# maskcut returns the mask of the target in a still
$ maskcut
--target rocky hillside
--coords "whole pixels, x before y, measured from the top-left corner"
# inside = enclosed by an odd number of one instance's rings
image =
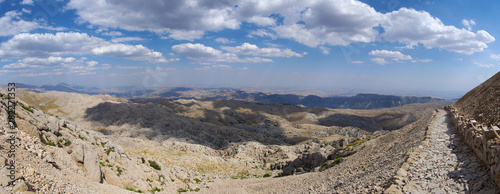
[[[31,191],[43,193],[125,193],[129,191],[146,192],[164,191],[168,193],[176,192],[180,188],[187,188],[187,182],[183,182],[183,173],[177,169],[168,167],[153,159],[129,154],[126,150],[109,139],[104,135],[90,128],[85,127],[43,111],[18,98],[15,112],[17,128],[13,130],[9,129],[7,123],[6,92],[0,89],[0,95],[3,99],[0,103],[0,121],[2,128],[0,132],[0,147],[2,148],[0,156],[1,163],[0,193],[23,191]],[[12,179],[17,183],[15,187],[8,186],[11,180],[7,177],[10,162],[14,160],[16,172]],[[14,141],[9,144],[17,146],[13,149],[7,150],[12,134],[11,132],[15,132]],[[15,152],[15,158],[10,155],[11,151]]]
[[[324,108],[309,108],[304,106],[227,100],[207,101],[181,99],[133,102],[107,95],[92,95],[52,91],[41,93],[17,90],[16,122],[19,130],[16,163],[19,170],[16,180],[22,186],[13,187],[7,186],[7,176],[3,176],[1,184],[6,191],[21,191],[76,193],[124,193],[128,191],[173,193],[187,191],[198,192],[226,192],[218,186],[241,180],[250,180],[259,182],[289,180],[288,175],[301,175],[293,179],[296,185],[304,181],[300,177],[307,178],[313,182],[329,180],[339,172],[343,178],[334,183],[323,184],[326,188],[344,191],[369,191],[378,192],[389,186],[389,180],[408,153],[422,138],[433,111],[441,105],[434,104],[415,104],[394,108],[371,110],[332,109]],[[7,119],[5,91],[1,90],[0,121],[4,126]],[[0,143],[1,148],[8,148],[9,129],[4,127],[1,133],[3,139]],[[8,150],[2,149],[0,157],[9,161]],[[7,166],[1,166],[2,175],[7,175]],[[368,165],[376,160],[376,167]],[[354,181],[362,177],[367,179]],[[378,186],[367,190],[371,186]]]
[[[467,93],[461,98],[453,105],[459,112],[467,117],[476,119],[478,121],[487,125],[496,125],[500,126],[500,71],[493,76],[472,90]]]

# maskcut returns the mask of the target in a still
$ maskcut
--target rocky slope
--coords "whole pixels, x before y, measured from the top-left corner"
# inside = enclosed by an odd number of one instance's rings
[[[44,112],[19,99],[15,99],[19,102],[15,109],[17,129],[13,130],[17,133],[16,140],[15,158],[10,158],[6,149],[2,149],[0,159],[6,162],[1,162],[2,166],[1,170],[2,178],[0,183],[5,191],[31,191],[43,193],[125,193],[129,190],[145,192],[150,191],[157,191],[176,192],[178,188],[187,188],[187,183],[182,182],[178,177],[177,169],[169,168],[150,158],[146,158],[128,154],[121,146],[115,144],[104,135],[88,128],[77,126],[68,121]],[[2,148],[9,147],[7,140],[11,137],[10,131],[7,127],[6,99],[0,102],[0,122],[3,128],[0,133],[2,140],[0,144]],[[17,187],[8,187],[7,170],[7,161],[15,161]],[[0,96],[6,96],[5,90],[0,90]],[[178,180],[175,184],[172,180]]]
[[[500,126],[500,71],[486,81],[481,84],[467,93],[455,103],[453,105],[459,112],[467,117],[475,119],[479,122],[488,125],[496,125]]]
[[[390,185],[390,179],[412,149],[422,140],[433,110],[440,105],[422,104],[408,105],[396,108],[372,110],[335,110],[324,108],[309,108],[301,106],[253,103],[237,101],[207,101],[189,100],[133,102],[107,95],[93,95],[59,92],[35,93],[18,89],[17,94],[19,104],[16,108],[20,147],[17,151],[22,158],[15,158],[19,169],[18,183],[28,185],[24,190],[46,193],[58,192],[65,193],[122,193],[129,191],[174,193],[185,191],[219,193],[241,191],[226,189],[234,185],[248,192],[287,192],[293,189],[303,192],[326,192],[336,190],[343,192],[380,192]],[[1,124],[6,124],[5,98],[0,107]],[[8,130],[4,127],[0,146],[7,148]],[[13,191],[18,188],[8,187],[4,179],[2,185],[5,191]],[[7,150],[3,148],[1,157],[8,159]],[[3,176],[7,173],[6,166],[2,167]]]

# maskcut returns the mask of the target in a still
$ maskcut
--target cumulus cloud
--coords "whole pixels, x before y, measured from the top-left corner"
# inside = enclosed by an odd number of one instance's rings
[[[83,57],[79,59],[76,59],[72,57],[57,57],[51,56],[46,58],[30,57],[19,59],[16,63],[12,63],[8,65],[4,65],[0,71],[0,72],[5,73],[15,73],[21,77],[29,77],[48,76],[59,75],[64,73],[67,74],[85,75],[94,74],[96,70],[105,69],[110,69],[112,65],[106,64],[99,66],[99,62],[93,61],[87,61],[87,58]]]
[[[253,63],[268,62],[272,62],[272,60],[258,57],[240,58],[234,53],[224,53],[223,51],[212,48],[198,43],[194,44],[190,43],[181,44],[172,46],[172,51],[176,52],[176,53],[184,55],[190,59],[195,60],[203,61],[226,62],[242,62]]]
[[[34,1],[32,0],[24,0],[20,3],[23,5],[34,5]]]
[[[118,31],[111,31],[109,32],[103,32],[102,35],[109,36],[122,36],[122,33]]]
[[[392,59],[397,61],[400,60],[411,60],[412,58],[411,56],[402,54],[401,52],[397,51],[379,50],[374,50],[368,53],[368,54],[376,57],[387,58],[392,58]]]
[[[229,1],[208,1],[204,0],[196,1],[172,0],[167,1],[161,0],[138,1],[132,0],[72,0],[67,4],[67,8],[76,10],[80,20],[88,22],[92,24],[97,25],[115,28],[119,28],[131,31],[150,31],[158,33],[171,33],[170,37],[177,39],[190,39],[199,38],[203,31],[216,31],[224,29],[238,29],[241,22],[237,18],[234,12],[235,2]]]
[[[264,29],[258,29],[250,32],[249,33],[248,37],[253,38],[254,36],[263,37],[268,37],[272,39],[276,39],[277,37],[278,36],[274,33]]]
[[[486,44],[495,41],[495,38],[491,36],[487,31],[480,30],[475,33],[464,29],[459,29],[453,26],[447,26],[442,23],[440,19],[431,16],[428,12],[405,8],[401,8],[400,10],[387,13],[385,16],[385,21],[381,24],[385,32],[381,35],[387,40],[393,42],[400,42],[412,46],[420,44],[429,49],[434,48],[439,48],[454,52],[465,54],[471,54],[475,52],[480,52],[487,48]]]
[[[131,60],[146,61],[148,60],[154,62],[168,62],[162,55],[162,53],[151,50],[141,45],[133,45],[117,44],[113,44],[99,47],[92,49],[92,54],[102,56],[107,56],[111,57],[129,59]]]
[[[323,46],[319,46],[319,48],[324,55],[328,55],[329,54],[331,49],[327,47]]]
[[[91,36],[85,33],[69,32],[62,32],[54,34],[47,33],[45,34],[29,34],[25,33],[14,36],[13,38],[0,44],[0,57],[14,58],[33,57],[61,56],[70,55],[83,55],[90,54],[135,60],[158,62],[167,62],[160,52],[156,52],[140,45],[113,44],[103,39]]]
[[[83,33],[70,32],[64,33],[60,32],[55,34],[45,33],[47,34],[31,34],[25,33],[16,35],[11,39],[5,42],[0,45],[0,57],[28,57],[32,56],[37,57],[49,56],[76,55],[88,54],[90,50],[98,46],[109,44],[103,39],[87,35],[89,34]]]
[[[476,24],[474,20],[470,19],[472,20],[463,19],[462,22],[462,23],[469,31],[473,28],[471,27]]]
[[[32,30],[40,27],[37,22],[24,21],[19,17],[23,14],[20,12],[14,11],[10,11],[5,13],[3,17],[0,18],[0,36],[5,36],[12,35],[24,32],[28,32]]]
[[[118,38],[113,38],[111,41],[111,42],[116,43],[124,42],[135,41],[142,41],[145,39],[138,37],[122,37]]]
[[[232,41],[226,38],[220,37],[215,39],[216,42],[221,42],[219,43],[226,44],[233,43],[236,41]]]
[[[8,65],[3,66],[4,69],[14,69],[31,68],[35,68],[50,67],[59,66],[61,65],[70,63],[75,61],[76,59],[72,57],[62,58],[64,57],[56,57],[50,56],[52,57],[44,58],[30,57],[18,60],[17,63],[13,63]]]
[[[390,62],[388,62],[383,58],[373,58],[370,60],[378,64],[383,65],[388,63]]]
[[[472,32],[470,27],[475,24],[475,20],[463,20],[466,29],[460,29],[454,26],[446,25],[438,18],[431,16],[428,12],[405,8],[383,14],[366,4],[357,0],[289,0],[267,1],[251,0],[229,1],[193,0],[188,1],[182,0],[154,0],[146,1],[124,0],[71,0],[67,5],[67,9],[74,9],[80,20],[91,24],[108,28],[118,28],[131,31],[149,31],[158,33],[169,38],[193,41],[202,37],[208,31],[219,31],[225,29],[238,29],[243,21],[255,24],[258,28],[247,35],[253,37],[257,36],[264,37],[290,39],[305,45],[313,47],[332,45],[347,45],[358,42],[375,42],[379,36],[384,40],[406,44],[408,49],[421,44],[427,49],[436,48],[458,53],[469,54],[483,51],[487,45],[495,40],[489,33],[483,30]],[[384,32],[380,34],[376,27],[382,28]]]
[[[232,53],[235,53],[239,55],[251,55],[255,56],[274,57],[301,57],[304,55],[292,51],[289,49],[284,49],[284,50],[277,48],[259,48],[258,46],[247,43],[245,43],[240,46],[232,47],[226,46],[220,47],[223,49]]]

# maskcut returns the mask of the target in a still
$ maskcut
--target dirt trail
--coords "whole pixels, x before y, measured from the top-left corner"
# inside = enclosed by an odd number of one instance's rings
[[[489,170],[483,163],[462,140],[453,128],[450,127],[445,110],[440,110],[435,118],[431,123],[426,138],[419,147],[422,151],[417,156],[415,161],[411,162],[408,171],[408,180],[403,188],[403,192],[416,193],[499,193],[499,191],[490,175]]]

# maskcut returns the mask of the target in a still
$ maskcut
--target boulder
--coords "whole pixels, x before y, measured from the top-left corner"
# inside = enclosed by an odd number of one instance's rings
[[[64,149],[59,148],[55,148],[54,152],[53,153],[53,157],[56,164],[62,169],[68,169],[74,172],[76,172],[80,171],[80,170],[75,160],[72,159],[71,155],[67,153]]]
[[[84,164],[84,168],[86,169],[86,177],[92,180],[97,182],[102,183],[102,172],[101,167],[99,163],[99,158],[97,154],[92,148],[92,147],[85,142],[80,139],[74,139],[76,140],[71,144],[72,153],[76,161]]]
[[[83,163],[84,161],[84,148],[85,142],[80,139],[75,139],[73,143],[72,141],[71,148],[73,156],[77,162]]]
[[[84,147],[84,154],[85,152],[84,159],[84,166],[87,171],[86,176],[90,179],[97,182],[102,183],[102,175],[101,166],[99,163],[99,158],[97,154],[91,147],[87,145],[87,146]]]
[[[122,180],[117,176],[116,171],[115,173],[112,169],[105,167],[103,167],[103,170],[104,178],[108,184],[114,185],[120,187],[124,187]]]
[[[17,182],[12,191],[15,193],[18,192],[24,192],[29,191],[29,188],[27,184],[22,180],[21,180]]]
[[[47,127],[52,133],[56,133],[58,132],[60,128],[60,124],[58,119],[57,118],[53,116],[49,116],[47,119]]]
[[[18,119],[20,120],[16,120],[16,122],[18,129],[25,132],[29,135],[32,136],[37,137],[39,136],[39,132],[37,128],[33,125],[28,122],[29,121]]]

